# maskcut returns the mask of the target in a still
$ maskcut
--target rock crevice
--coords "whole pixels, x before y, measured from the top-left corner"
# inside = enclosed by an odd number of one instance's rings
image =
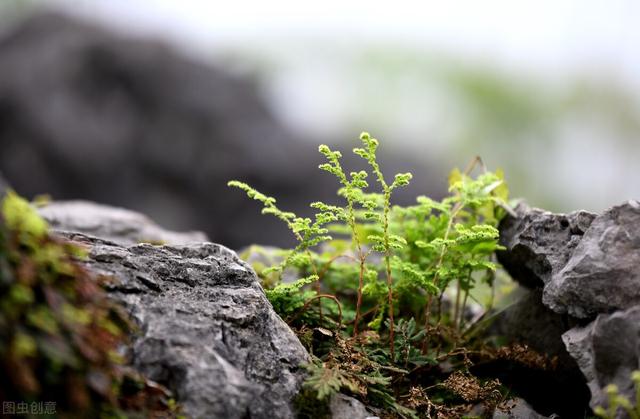
[[[604,389],[608,384],[614,384],[634,403],[635,393],[630,372],[640,368],[640,252],[640,202],[631,200],[613,207],[598,215],[580,211],[567,214],[555,214],[521,204],[516,209],[517,216],[508,216],[500,226],[501,242],[507,249],[499,254],[499,260],[515,280],[526,286],[542,291],[541,304],[559,314],[568,316],[570,326],[564,332],[556,330],[555,334],[560,333],[569,355],[575,360],[591,391],[591,408],[607,405],[607,398]]]

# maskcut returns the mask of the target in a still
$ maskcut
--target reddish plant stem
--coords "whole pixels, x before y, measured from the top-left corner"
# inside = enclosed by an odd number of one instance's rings
[[[421,349],[423,354],[427,354],[429,349],[429,340],[430,326],[429,321],[431,313],[431,309],[433,297],[433,295],[429,294],[425,311],[425,331],[426,329],[425,337],[423,340]]]
[[[360,320],[361,314],[360,315],[362,300],[362,294],[363,284],[364,270],[365,258],[360,254],[360,264],[359,281],[357,295],[356,316],[354,322],[354,326],[353,335],[354,337],[358,335],[358,325]]]
[[[462,207],[458,202],[452,210],[452,212],[445,232],[444,239],[447,240],[454,222],[455,218]],[[465,169],[464,174],[468,175],[477,165],[481,166],[483,172],[486,172],[486,168],[482,159],[478,156],[476,156]],[[437,269],[442,265],[446,251],[446,247],[443,247],[439,256],[439,259],[436,265],[436,271],[433,282],[436,283],[439,278],[439,274],[437,273]],[[429,329],[431,298],[430,298],[427,303],[425,319],[425,329]],[[438,313],[437,328],[440,328],[441,318],[441,306],[442,292],[438,302]],[[423,342],[423,352],[425,352],[428,347],[427,338],[428,340],[428,333],[427,333]],[[455,316],[453,321],[456,321]]]
[[[310,305],[313,301],[318,300],[325,298],[333,300],[337,305],[339,313],[338,324],[338,330],[342,329],[342,321],[343,317],[342,308],[340,303],[338,299],[334,295],[326,294],[319,294],[307,300],[304,304],[293,317],[290,317],[287,321],[288,324],[296,320],[302,313],[308,309]]]
[[[456,297],[454,309],[453,322],[454,327],[457,331],[458,325],[458,318],[460,309],[461,299],[461,280],[459,279],[457,280],[456,291]]]
[[[390,264],[388,260],[388,256],[386,256],[387,262],[387,277],[388,293],[389,315],[390,325],[389,334],[390,346],[390,350],[391,360],[395,359],[394,356],[395,349],[394,324],[394,314],[393,295],[391,271]]]
[[[389,225],[390,202],[391,196],[391,189],[387,187],[383,180],[381,182],[385,190],[385,198],[383,231],[383,235],[385,243],[385,257],[386,275],[388,291],[389,319],[390,323],[389,332],[389,342],[391,359],[394,360],[395,345],[394,326],[395,328],[394,317],[393,292],[393,282],[391,270],[390,258]],[[380,179],[382,179],[382,175],[380,173]]]

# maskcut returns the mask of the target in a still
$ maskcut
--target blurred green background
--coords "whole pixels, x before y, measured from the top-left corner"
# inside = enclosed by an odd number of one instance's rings
[[[361,130],[367,130],[394,148],[395,155],[411,154],[443,175],[432,182],[445,184],[447,171],[453,166],[462,166],[479,154],[490,168],[504,168],[514,196],[524,196],[531,204],[562,212],[580,208],[598,211],[623,200],[640,197],[638,166],[640,154],[640,31],[636,22],[640,7],[636,1],[526,1],[515,4],[504,1],[439,3],[402,1],[382,6],[362,1],[347,2],[331,1],[313,5],[293,1],[220,3],[203,1],[100,0],[72,1],[2,0],[0,12],[2,22],[8,24],[34,9],[51,6],[108,24],[127,32],[161,37],[185,52],[231,72],[253,78],[278,119],[313,147],[318,141],[353,141]]]

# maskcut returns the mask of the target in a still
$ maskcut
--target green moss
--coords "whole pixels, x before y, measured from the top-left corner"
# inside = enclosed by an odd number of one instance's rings
[[[122,309],[110,301],[98,281],[78,263],[80,259],[86,257],[86,251],[49,235],[47,223],[28,202],[13,192],[9,192],[2,202],[0,217],[0,377],[0,394],[3,399],[17,403],[55,403],[55,414],[43,415],[50,417],[84,418],[89,417],[115,418],[126,417],[135,412],[147,416],[153,412],[168,412],[168,417],[174,417],[179,413],[173,412],[164,396],[158,397],[145,379],[128,370],[122,363],[122,357],[117,355],[118,349],[127,343],[128,336],[133,332],[132,326]],[[133,378],[140,383],[140,389],[134,393],[126,392],[122,384]]]

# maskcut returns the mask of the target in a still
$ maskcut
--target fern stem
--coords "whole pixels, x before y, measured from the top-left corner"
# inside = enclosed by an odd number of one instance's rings
[[[353,334],[354,337],[358,335],[358,327],[361,314],[360,315],[362,300],[362,294],[365,266],[367,255],[363,253],[356,226],[356,219],[353,207],[354,203],[352,199],[348,199],[348,204],[347,209],[349,218],[348,222],[352,232],[352,240],[354,241],[358,256],[359,262],[359,279],[357,293],[357,300]]]
[[[374,319],[380,308],[379,304],[376,304],[376,305],[363,313],[360,314],[360,319],[361,321],[368,316],[372,314],[373,314]],[[355,319],[345,323],[345,325],[353,324],[355,321]]]
[[[456,289],[456,297],[454,309],[453,322],[454,328],[457,333],[459,325],[458,321],[460,309],[461,299],[461,280],[457,278]]]
[[[466,311],[466,307],[469,294],[469,290],[465,290],[464,292],[464,296],[463,300],[462,305],[459,322],[458,325],[458,332],[461,332],[463,328],[464,322],[464,316]]]
[[[360,320],[361,314],[360,315],[362,300],[362,294],[363,284],[364,270],[365,258],[361,256],[360,260],[359,275],[359,280],[357,294],[356,313],[354,323],[353,335],[354,337],[358,335],[358,325]]]
[[[425,337],[422,342],[422,346],[421,350],[423,354],[427,354],[429,349],[429,340],[428,338],[430,330],[430,324],[429,320],[431,315],[431,310],[433,295],[429,294],[427,301],[427,304],[425,310]]]
[[[444,236],[445,241],[448,239],[455,219],[464,206],[461,202],[458,202],[453,208],[447,224],[446,230]],[[480,156],[475,156],[465,169],[464,174],[469,175],[477,165],[480,165],[482,171],[486,174],[486,168]],[[439,276],[438,270],[442,264],[447,250],[446,246],[443,246],[436,267],[436,273],[434,276],[434,283],[437,283]],[[441,321],[441,300],[444,292],[440,294],[439,301],[438,319],[436,327],[439,329]],[[428,317],[425,321],[425,328],[428,328]],[[425,335],[425,339],[427,339],[427,335]],[[454,316],[454,322],[456,321]]]
[[[390,257],[389,228],[389,217],[390,207],[391,191],[382,178],[382,175],[380,174],[381,183],[383,184],[385,199],[384,206],[383,234],[385,245],[385,255],[386,275],[388,291],[389,317],[390,323],[389,336],[391,360],[395,359],[394,354],[395,339],[394,334],[394,316],[393,293],[393,283],[391,270]]]
[[[387,269],[387,274],[388,296],[389,312],[390,328],[389,332],[390,348],[390,354],[392,359],[394,359],[394,314],[393,295],[392,284],[391,271],[390,266],[388,261],[388,257],[386,257]]]
[[[457,203],[454,207],[448,221],[443,239],[446,241],[450,234],[453,224],[454,220],[458,213],[462,208],[462,204]],[[439,258],[436,264],[436,272],[434,276],[433,282],[436,286],[439,278],[439,269],[442,265],[447,248],[443,245],[440,253]],[[441,322],[441,317],[442,313],[441,306],[442,298],[444,293],[444,289],[440,294],[438,300],[438,304],[437,323],[436,328],[439,329]],[[429,317],[426,317],[425,322],[425,329],[427,329],[429,325]],[[425,340],[428,339],[428,334],[425,334]],[[430,302],[427,303],[430,305]]]
[[[305,251],[310,260],[310,264],[312,268],[313,274],[317,276],[318,278],[314,285],[314,288],[317,294],[317,295],[321,295],[321,283],[322,277],[318,274],[318,270],[312,256],[311,251],[307,248]],[[321,299],[318,299],[318,303],[319,315],[320,322],[322,322],[323,318],[322,302]]]
[[[339,313],[338,324],[338,330],[341,330],[342,326],[343,315],[341,303],[339,301],[336,296],[329,294],[319,294],[313,297],[308,300],[304,304],[293,317],[290,317],[287,321],[288,324],[296,320],[303,312],[307,310],[312,302],[316,300],[320,300],[324,298],[333,300],[337,305]]]
[[[358,260],[346,254],[339,254],[334,256],[326,262],[325,261],[324,265],[322,269],[318,274],[321,279],[326,273],[334,262],[338,259],[343,258],[349,259],[354,261]]]

